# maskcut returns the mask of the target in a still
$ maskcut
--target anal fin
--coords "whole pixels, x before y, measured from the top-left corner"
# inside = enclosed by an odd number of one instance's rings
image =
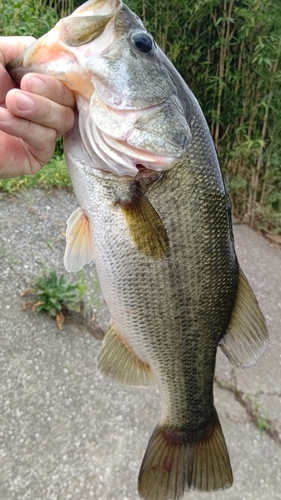
[[[232,364],[238,367],[248,367],[254,365],[264,352],[268,342],[268,333],[265,319],[261,311],[254,293],[241,269],[240,268],[237,296],[232,315],[226,334],[222,339],[219,344],[222,350]]]
[[[98,357],[98,368],[101,373],[112,378],[120,383],[129,385],[140,386],[150,385],[154,383],[153,376],[151,371],[149,365],[144,362],[135,354],[133,350],[119,333],[113,324],[108,331],[103,341],[101,350]]]
[[[208,426],[195,434],[186,429],[177,429],[167,426],[157,426],[149,441],[139,474],[139,484],[138,489],[140,497],[146,500],[178,500],[183,497],[184,492],[193,489],[201,491],[209,491],[228,488],[232,485],[233,479],[229,457],[224,437],[216,411],[214,409],[214,419]]]
[[[64,258],[64,263],[65,267],[68,272],[77,271],[81,269],[86,264],[90,262],[94,259],[94,249],[92,237],[89,220],[84,211],[79,206],[71,215],[67,220],[66,241],[66,246]]]

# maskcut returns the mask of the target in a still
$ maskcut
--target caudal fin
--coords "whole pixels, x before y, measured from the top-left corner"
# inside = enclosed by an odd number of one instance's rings
[[[189,432],[158,425],[150,439],[141,467],[139,475],[139,496],[146,500],[179,500],[183,495],[185,490],[193,489],[204,491],[208,491],[228,488],[232,485],[233,479],[229,457],[221,426],[216,413],[214,420],[202,434],[193,441]]]

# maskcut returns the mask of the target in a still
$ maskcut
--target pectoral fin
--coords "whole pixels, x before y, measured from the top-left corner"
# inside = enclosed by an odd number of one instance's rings
[[[77,271],[81,269],[86,264],[90,262],[94,259],[94,250],[92,237],[89,220],[87,216],[80,207],[74,211],[67,221],[66,240],[66,246],[64,258],[64,263],[65,267],[68,272]]]
[[[240,268],[237,296],[231,319],[226,334],[219,344],[222,350],[233,365],[244,368],[254,365],[264,352],[268,342],[268,333],[266,323],[255,296],[242,270]]]
[[[144,386],[153,384],[153,377],[149,365],[140,360],[126,341],[119,333],[116,328],[112,325],[106,335],[103,341],[102,348],[98,357],[98,368],[102,374],[108,376],[121,383],[129,385]]]
[[[139,190],[133,197],[130,203],[119,203],[122,210],[125,216],[127,224],[129,228],[132,239],[137,248],[142,254],[156,258],[165,257],[169,250],[169,241],[167,233],[163,223],[160,217],[147,198]]]

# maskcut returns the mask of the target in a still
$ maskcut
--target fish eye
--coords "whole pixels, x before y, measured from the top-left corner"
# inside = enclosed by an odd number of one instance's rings
[[[151,37],[145,32],[136,32],[138,33],[133,33],[131,36],[131,40],[135,47],[141,52],[145,54],[150,54],[152,51],[154,47],[153,41]]]

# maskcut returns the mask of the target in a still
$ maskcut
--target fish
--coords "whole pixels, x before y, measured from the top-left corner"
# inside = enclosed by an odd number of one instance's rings
[[[196,98],[170,61],[157,45],[138,17],[121,0],[89,0],[38,40],[6,67],[17,82],[28,72],[52,75],[74,91],[77,109],[75,125],[64,137],[64,152],[79,206],[67,220],[65,266],[69,272],[75,272],[91,261],[95,262],[103,295],[111,316],[110,324],[97,360],[100,373],[120,383],[142,387],[156,385],[161,399],[161,416],[150,439],[141,464],[138,481],[138,495],[145,500],[178,500],[190,489],[208,491],[229,488],[234,481],[227,447],[217,412],[214,405],[213,385],[217,348],[221,349],[235,367],[251,367],[264,353],[268,340],[266,323],[253,291],[239,265],[235,251],[229,198],[208,126]]]

